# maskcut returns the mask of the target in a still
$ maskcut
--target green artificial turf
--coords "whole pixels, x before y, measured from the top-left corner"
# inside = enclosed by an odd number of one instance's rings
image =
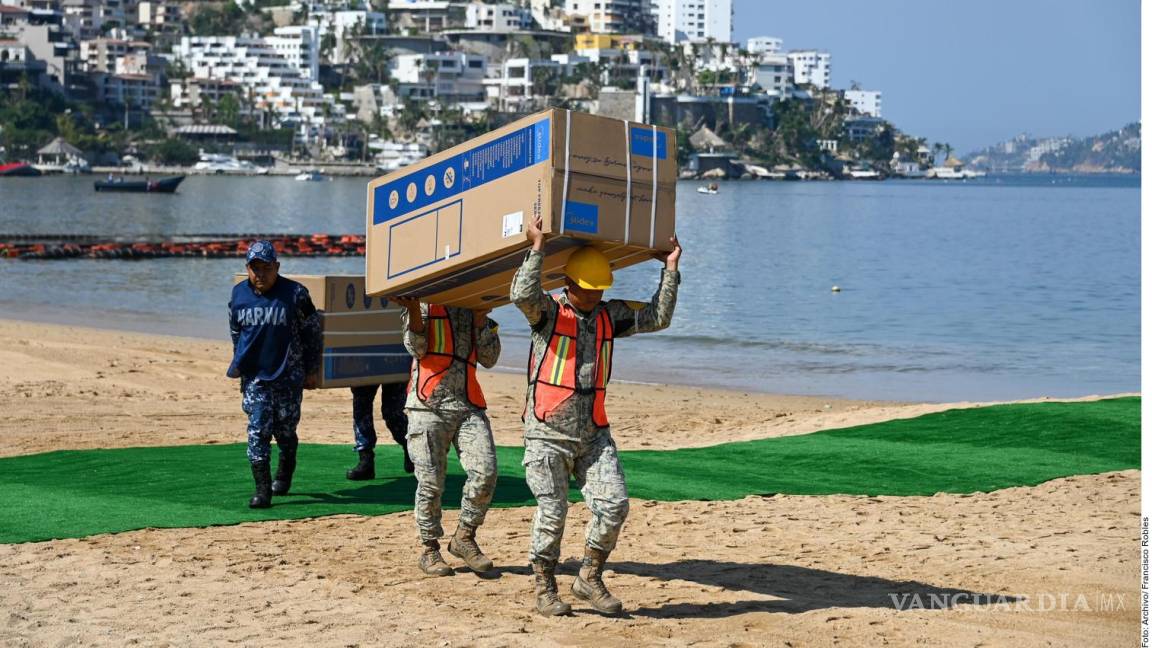
[[[1035,484],[1062,476],[1138,468],[1140,459],[1140,397],[1091,402],[1022,404],[949,411],[908,419],[804,435],[671,451],[622,451],[621,458],[632,497],[667,501],[736,499],[755,494],[930,495],[939,492],[964,493]],[[382,443],[377,450],[377,480],[349,483],[343,474],[357,459],[349,446],[303,444],[291,495],[274,498],[273,508],[256,511],[245,506],[253,487],[243,444],[52,452],[0,459],[0,543],[14,543],[153,527],[193,527],[349,513],[376,515],[411,509],[415,480],[402,472],[400,447]],[[499,447],[500,476],[493,505],[499,507],[532,505],[533,500],[523,478],[522,448]],[[451,458],[444,506],[458,507],[463,475],[456,460]]]

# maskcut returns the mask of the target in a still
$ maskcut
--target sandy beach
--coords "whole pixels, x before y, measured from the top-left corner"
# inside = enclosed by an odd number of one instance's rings
[[[1035,487],[974,494],[924,497],[776,496],[725,502],[655,502],[634,500],[607,582],[629,611],[623,618],[605,618],[578,604],[572,618],[546,619],[534,615],[526,553],[531,508],[493,509],[479,539],[499,568],[495,577],[481,579],[462,569],[453,578],[427,579],[415,567],[416,541],[411,513],[373,517],[347,516],[197,529],[147,530],[69,540],[0,546],[0,645],[481,645],[755,645],[1110,646],[1137,641],[1139,470],[1053,480]],[[242,442],[245,425],[236,382],[224,378],[229,346],[214,341],[0,320],[0,457],[69,449]],[[916,404],[743,393],[684,387],[619,384],[611,388],[608,405],[620,449],[668,449],[787,435],[902,418],[978,403]],[[307,393],[299,435],[304,442],[348,445],[351,466],[351,399],[346,389]],[[497,444],[519,444],[523,375],[483,373]],[[573,506],[565,538],[562,592],[572,580],[588,512],[582,504]],[[455,511],[449,511],[444,526],[454,528]],[[237,493],[236,505],[243,506],[249,493]]]

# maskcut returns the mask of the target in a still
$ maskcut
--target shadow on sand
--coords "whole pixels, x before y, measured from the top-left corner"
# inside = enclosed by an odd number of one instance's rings
[[[413,504],[416,482],[412,475],[392,478],[380,477],[375,480],[356,483],[350,482],[349,487],[327,492],[303,491],[293,490],[290,495],[276,501],[277,505],[297,506],[323,503],[336,505],[369,504],[402,505],[410,509]],[[535,501],[523,477],[511,476],[499,476],[492,505],[505,506],[533,506]],[[441,503],[449,510],[458,508],[466,477],[455,474],[447,474]]]
[[[621,574],[629,574],[660,581],[683,580],[735,592],[747,592],[776,598],[772,600],[757,599],[731,602],[701,603],[670,603],[657,607],[647,607],[629,610],[630,615],[655,618],[720,618],[753,612],[797,613],[820,609],[861,607],[900,610],[923,609],[938,610],[966,604],[985,605],[1005,605],[1024,600],[1017,597],[936,586],[913,581],[895,581],[882,578],[852,575],[789,565],[751,564],[710,560],[686,560],[680,562],[657,564],[630,562],[609,562],[609,569]],[[566,572],[578,570],[577,562],[571,561],[564,566]]]

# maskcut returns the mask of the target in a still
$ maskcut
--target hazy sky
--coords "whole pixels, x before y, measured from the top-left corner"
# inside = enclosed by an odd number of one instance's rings
[[[832,54],[832,86],[845,89],[855,80],[865,89],[883,91],[883,116],[908,134],[951,143],[959,153],[966,153],[1026,131],[1037,136],[1093,134],[1115,129],[1140,118],[1140,0],[819,0],[815,1],[735,0],[735,39],[742,42],[753,36],[782,37],[785,49],[822,49]]]

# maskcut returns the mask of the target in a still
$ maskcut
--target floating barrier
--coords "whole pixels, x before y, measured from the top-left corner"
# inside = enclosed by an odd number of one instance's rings
[[[251,242],[262,239],[271,241],[279,255],[290,257],[348,257],[363,256],[365,252],[365,235],[335,235],[319,234],[207,234],[170,236],[162,239],[130,238],[109,239],[92,235],[46,234],[0,235],[0,258],[27,260],[59,260],[80,258],[134,260],[180,257],[199,258],[217,258],[244,257]]]

